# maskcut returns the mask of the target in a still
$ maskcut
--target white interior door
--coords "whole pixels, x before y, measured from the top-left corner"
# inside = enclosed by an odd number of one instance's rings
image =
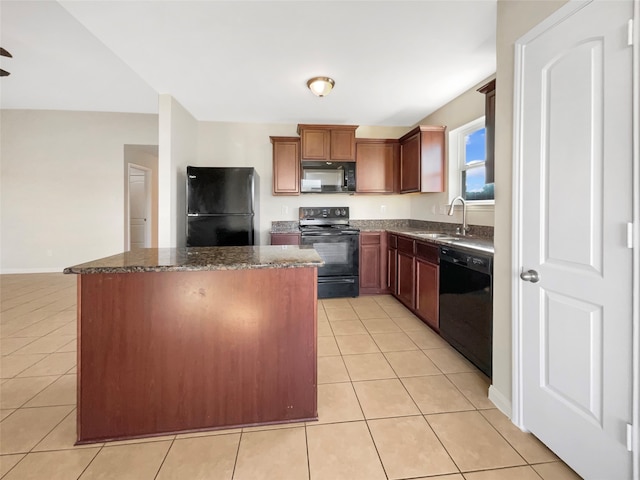
[[[628,20],[633,18],[633,1],[615,1],[573,2],[558,16],[521,41],[518,50],[519,80],[518,84],[520,173],[519,244],[520,260],[516,267],[537,272],[539,282],[521,280],[518,285],[521,377],[522,426],[531,431],[586,479],[631,479],[633,458],[627,448],[627,426],[632,420],[632,250],[628,248],[626,230],[633,217],[632,66],[632,49],[627,43]]]
[[[144,248],[149,246],[148,210],[149,206],[148,172],[139,168],[129,167],[129,222],[130,248]]]

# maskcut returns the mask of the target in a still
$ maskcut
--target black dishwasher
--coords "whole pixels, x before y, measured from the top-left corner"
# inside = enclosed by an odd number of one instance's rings
[[[440,335],[490,378],[492,374],[492,256],[470,253],[450,247],[441,246],[440,251],[439,323]]]

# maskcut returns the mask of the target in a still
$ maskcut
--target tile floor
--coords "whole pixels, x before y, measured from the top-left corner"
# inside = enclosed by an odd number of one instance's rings
[[[389,295],[319,301],[318,326],[318,388],[319,422],[248,428],[74,447],[76,389],[76,277],[57,274],[1,275],[0,477],[7,480],[25,479],[214,479],[253,480],[266,479],[355,480],[414,479],[461,480],[555,480],[580,478],[533,436],[519,431],[487,398],[488,379]]]

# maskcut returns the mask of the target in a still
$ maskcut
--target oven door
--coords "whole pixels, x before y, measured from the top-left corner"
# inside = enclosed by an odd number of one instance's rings
[[[316,250],[325,263],[325,265],[318,268],[318,278],[337,276],[358,276],[359,270],[359,235],[355,233],[325,232],[319,232],[305,233],[303,232],[301,236],[301,244],[311,246]]]

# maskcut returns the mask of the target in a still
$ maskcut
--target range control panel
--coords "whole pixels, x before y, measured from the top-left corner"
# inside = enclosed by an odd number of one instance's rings
[[[315,223],[319,221],[336,224],[347,223],[349,222],[349,207],[300,207],[299,216],[302,225],[306,222]]]

